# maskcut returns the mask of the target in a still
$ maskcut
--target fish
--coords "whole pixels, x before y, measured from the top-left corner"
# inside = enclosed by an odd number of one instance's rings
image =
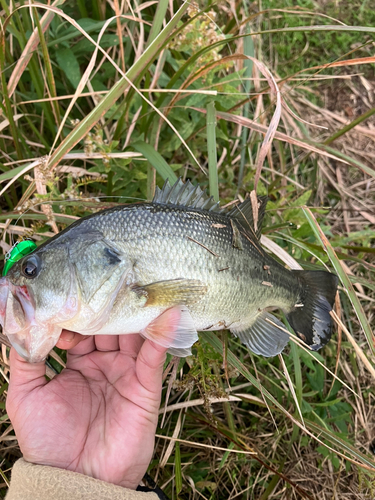
[[[337,276],[325,270],[289,270],[267,253],[260,243],[261,229],[268,197],[249,198],[226,211],[199,187],[180,179],[172,186],[167,180],[162,189],[157,187],[153,201],[118,206],[81,218],[13,264],[0,282],[0,320],[3,330],[18,353],[30,362],[41,362],[58,341],[63,328],[86,335],[129,334],[137,332],[163,346],[173,355],[184,356],[191,354],[191,347],[198,339],[197,331],[218,331],[227,329],[255,354],[271,357],[281,353],[291,338],[284,324],[271,312],[275,309],[283,310],[294,333],[313,350],[318,350],[330,341],[333,326],[330,314],[336,295],[338,280]],[[174,307],[180,309],[181,317],[173,337],[155,327],[156,320]]]

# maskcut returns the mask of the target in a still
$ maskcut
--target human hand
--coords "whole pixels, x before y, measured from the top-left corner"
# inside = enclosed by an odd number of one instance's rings
[[[7,411],[14,428],[24,459],[33,463],[53,466],[77,472],[112,483],[133,489],[137,487],[146,471],[152,456],[161,395],[163,365],[167,349],[148,340],[144,340],[137,334],[120,336],[96,336],[84,337],[82,341],[68,351],[67,368],[49,382],[45,379],[45,363],[28,364],[12,347],[10,355],[11,374],[7,402]],[[154,325],[165,333],[169,331],[172,337],[180,316],[179,310],[172,309],[163,314],[163,320]],[[69,342],[61,340],[59,346],[67,348]],[[76,344],[80,335],[71,342]]]

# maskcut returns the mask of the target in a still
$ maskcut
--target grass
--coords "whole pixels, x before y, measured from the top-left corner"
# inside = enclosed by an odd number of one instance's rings
[[[258,194],[269,194],[262,244],[291,267],[326,268],[340,275],[340,290],[336,305],[337,333],[323,350],[313,354],[293,341],[280,357],[269,360],[252,354],[234,338],[220,332],[202,334],[193,356],[167,369],[162,412],[166,411],[164,425],[158,429],[155,455],[148,471],[171,499],[213,498],[280,499],[299,498],[372,499],[375,493],[375,461],[370,451],[374,428],[374,281],[375,199],[373,159],[374,155],[374,13],[367,1],[354,0],[349,10],[344,2],[279,1],[199,3],[199,7],[178,2],[124,3],[121,11],[114,12],[109,2],[95,0],[30,8],[22,2],[10,14],[7,2],[0,1],[4,22],[0,48],[1,83],[0,122],[0,219],[2,258],[17,237],[32,237],[38,244],[80,217],[114,204],[151,198],[156,186],[181,176],[201,185],[224,204],[243,198],[256,187]],[[13,462],[21,455],[4,407],[9,374],[6,342],[4,338],[0,372],[1,444],[1,491],[4,496]],[[59,356],[50,357],[49,377],[62,369]]]

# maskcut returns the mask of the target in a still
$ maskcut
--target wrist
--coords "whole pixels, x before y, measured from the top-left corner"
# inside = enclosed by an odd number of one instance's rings
[[[11,482],[9,491],[7,495],[7,500],[36,500],[48,500],[53,496],[53,500],[66,500],[66,498],[83,498],[86,500],[106,500],[110,498],[118,500],[127,500],[134,499],[136,494],[137,500],[157,500],[158,496],[153,493],[138,493],[134,494],[130,489],[93,478],[83,474],[49,466],[32,464],[20,458],[13,466]]]

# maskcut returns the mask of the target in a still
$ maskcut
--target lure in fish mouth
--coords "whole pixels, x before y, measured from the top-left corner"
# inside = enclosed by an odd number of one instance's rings
[[[0,324],[19,354],[31,362],[42,361],[57,342],[63,328],[87,335],[128,334],[137,332],[168,348],[175,355],[186,356],[197,339],[197,331],[228,329],[254,353],[269,357],[280,353],[290,340],[284,326],[268,309],[277,308],[283,310],[296,335],[313,350],[319,349],[329,341],[333,330],[330,312],[335,298],[338,280],[336,276],[326,271],[290,271],[267,254],[260,244],[260,232],[267,199],[259,197],[256,217],[250,199],[226,212],[199,188],[179,181],[172,186],[167,181],[161,191],[158,187],[153,202],[119,206],[81,219],[8,267],[6,276],[0,279]],[[156,320],[172,307],[180,307],[181,319],[172,340],[153,327]]]

